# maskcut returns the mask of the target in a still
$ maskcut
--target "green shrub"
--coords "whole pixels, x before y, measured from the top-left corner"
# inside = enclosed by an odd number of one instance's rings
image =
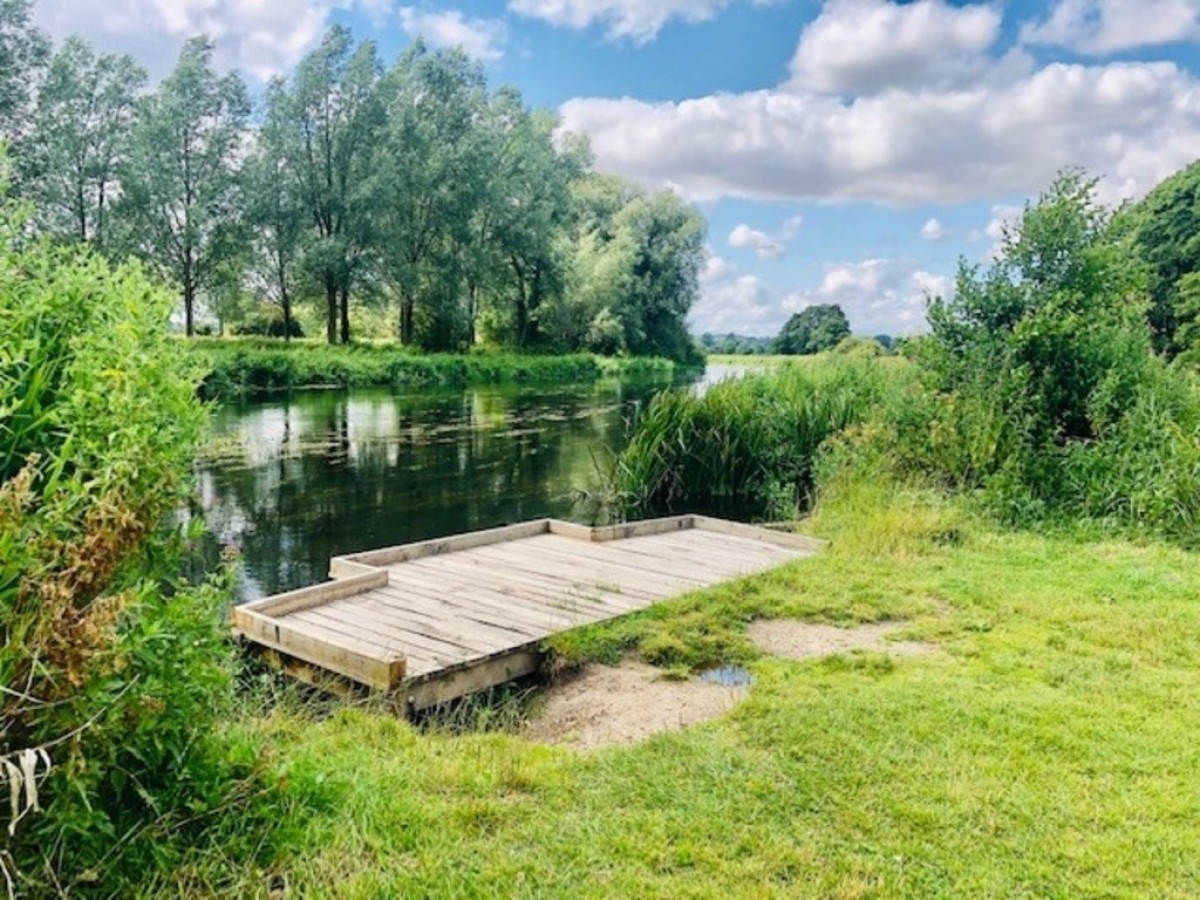
[[[110,882],[143,827],[202,821],[202,811],[220,805],[234,775],[215,736],[224,704],[231,697],[231,660],[219,612],[227,594],[218,583],[195,587],[168,583],[177,569],[178,534],[164,527],[188,489],[191,457],[205,414],[195,395],[197,369],[167,336],[167,319],[175,301],[132,265],[114,269],[96,256],[28,239],[21,212],[0,198],[0,471],[0,703],[0,756],[11,760],[36,747],[41,811],[26,810],[18,824],[5,819],[0,860],[31,891]],[[9,786],[17,775],[4,766]]]

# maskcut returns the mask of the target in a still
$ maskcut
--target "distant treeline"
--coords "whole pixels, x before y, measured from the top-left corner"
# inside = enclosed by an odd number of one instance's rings
[[[489,89],[483,69],[457,50],[431,50],[418,41],[385,66],[372,42],[358,43],[338,26],[284,79],[272,80],[256,109],[239,74],[214,69],[212,41],[200,36],[187,42],[173,71],[152,91],[134,58],[100,53],[76,36],[55,47],[30,22],[28,0],[0,3],[0,141],[9,143],[15,191],[32,206],[32,226],[60,241],[86,243],[111,259],[137,258],[178,290],[186,333],[213,328],[285,336],[298,334],[297,311],[323,329],[329,342],[350,342],[360,319],[387,323],[404,344],[432,350],[458,350],[481,342],[510,348],[664,355],[681,360],[694,352],[683,321],[696,296],[705,228],[703,216],[670,192],[651,194],[619,178],[594,172],[585,140],[559,131],[554,113],[529,109],[513,88]]]

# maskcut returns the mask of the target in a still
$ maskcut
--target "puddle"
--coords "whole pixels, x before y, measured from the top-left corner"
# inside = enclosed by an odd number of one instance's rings
[[[707,683],[730,687],[746,687],[753,684],[753,677],[750,672],[743,668],[734,666],[722,666],[701,672],[698,677],[700,681]]]

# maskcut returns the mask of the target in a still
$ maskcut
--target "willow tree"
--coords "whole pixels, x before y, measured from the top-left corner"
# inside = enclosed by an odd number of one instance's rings
[[[32,22],[30,0],[0,0],[0,142],[20,137],[29,112],[34,89],[39,79],[49,53],[50,44],[46,37]]]
[[[298,64],[289,87],[281,84],[269,94],[267,120],[280,123],[273,152],[295,181],[301,210],[310,227],[304,241],[304,266],[325,297],[328,343],[341,342],[351,341],[349,307],[354,284],[361,277],[372,245],[373,217],[379,201],[372,180],[383,113],[378,90],[382,70],[374,44],[367,41],[356,48],[349,30],[339,26],[328,31],[321,44]]]
[[[137,96],[146,83],[146,74],[129,55],[96,54],[90,44],[74,36],[66,40],[51,60],[32,118],[34,139],[26,146],[23,160],[38,221],[44,230],[63,239],[103,245],[107,237],[111,207],[119,189],[118,170],[128,162],[131,135],[136,119]]]
[[[201,36],[187,41],[176,66],[153,95],[143,99],[122,179],[122,209],[130,229],[131,250],[182,292],[187,335],[193,335],[197,298],[233,288],[239,274],[236,264],[243,252],[239,171],[249,103],[244,85],[237,73],[218,75],[212,65],[213,43]]]
[[[482,69],[457,50],[428,51],[420,41],[399,58],[387,78],[388,122],[380,174],[380,233],[384,248],[380,258],[382,273],[399,300],[399,332],[405,345],[418,340],[439,350],[454,343],[455,334],[465,335],[466,312],[459,306],[462,284],[455,250],[470,241],[472,216],[480,203],[486,180],[499,175],[488,167],[482,128],[486,106],[486,80]],[[418,307],[418,297],[426,299],[424,308]]]

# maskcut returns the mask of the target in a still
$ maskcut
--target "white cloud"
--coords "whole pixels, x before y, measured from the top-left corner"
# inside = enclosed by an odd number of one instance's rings
[[[933,242],[939,242],[948,238],[949,233],[943,224],[935,217],[927,220],[920,230],[920,235],[922,239]]]
[[[882,334],[905,335],[923,331],[927,326],[925,313],[927,298],[931,296],[949,296],[953,291],[953,281],[949,278],[927,272],[910,260],[892,259],[869,259],[860,263],[826,263],[823,280],[816,290],[790,293],[782,299],[781,308],[787,315],[816,304],[836,304],[845,312],[855,334],[864,335]]]
[[[803,223],[803,216],[795,215],[786,220],[780,227],[775,235],[753,228],[745,223],[739,224],[732,230],[727,240],[728,246],[735,249],[753,250],[760,260],[769,261],[782,259],[786,255],[789,243],[796,237]]]
[[[820,284],[813,290],[782,292],[773,290],[754,274],[739,274],[727,262],[709,254],[709,264],[701,278],[701,296],[688,317],[693,333],[769,336],[777,334],[790,315],[814,304],[838,304],[847,315],[854,333],[862,335],[886,334],[901,335],[917,333],[927,329],[925,313],[927,296],[951,296],[954,288],[953,279],[923,270],[916,262],[904,259],[874,259],[850,263],[826,263]]]
[[[520,14],[545,21],[556,26],[582,30],[594,24],[603,24],[610,40],[630,39],[638,43],[646,43],[654,39],[667,23],[675,19],[695,23],[711,20],[719,11],[736,0],[510,0],[508,9]],[[753,0],[755,6],[767,5],[777,0]]]
[[[1194,0],[1059,0],[1043,22],[1023,26],[1021,37],[1026,43],[1062,46],[1084,54],[1099,56],[1135,48],[1200,39],[1200,4]]]
[[[707,246],[704,251],[705,257],[705,264],[700,274],[701,285],[714,283],[726,279],[735,271],[733,265],[726,259],[718,255]]]
[[[507,25],[501,20],[468,18],[458,11],[448,10],[435,12],[422,10],[409,6],[399,7],[398,14],[401,27],[412,36],[424,38],[433,47],[459,47],[471,58],[482,61],[494,61],[503,57],[508,35]]]
[[[600,168],[618,171],[649,185],[673,184],[691,200],[706,201],[728,196],[756,199],[839,201],[860,200],[902,206],[1031,194],[1048,185],[1060,168],[1079,165],[1104,176],[1112,195],[1135,196],[1194,159],[1200,140],[1200,81],[1170,62],[1093,65],[1052,64],[1008,83],[940,90],[892,91],[847,102],[838,98],[776,90],[714,95],[676,103],[649,103],[630,98],[571,100],[561,108],[565,129],[589,135]]]
[[[1006,229],[1014,225],[1020,218],[1023,212],[1023,207],[1007,204],[998,204],[991,207],[991,216],[983,232],[988,237],[998,244],[1003,239]]]
[[[776,260],[782,258],[785,253],[785,248],[767,233],[752,228],[745,224],[738,224],[728,236],[728,244],[731,248],[753,250],[761,260]]]
[[[786,220],[781,227],[779,233],[780,239],[785,242],[790,242],[796,237],[805,220],[802,215],[797,214]]]
[[[215,40],[219,65],[238,68],[259,81],[287,70],[320,40],[333,7],[342,0],[108,0],[86,3],[75,0],[41,0],[33,5],[34,19],[57,40],[72,34],[83,34],[103,51],[130,53],[157,78],[172,69],[184,40],[198,34],[206,34]]]
[[[700,298],[689,313],[689,325],[694,333],[737,334],[764,336],[777,334],[786,316],[781,311],[778,301],[755,275],[740,275],[702,281]]]
[[[924,0],[902,5],[882,0],[829,0],[815,20],[803,31],[791,66],[792,88],[841,95],[874,93],[884,89],[959,84],[974,79],[994,64],[987,54],[1000,35],[1001,13],[990,4],[974,4],[957,7],[940,0]]]

